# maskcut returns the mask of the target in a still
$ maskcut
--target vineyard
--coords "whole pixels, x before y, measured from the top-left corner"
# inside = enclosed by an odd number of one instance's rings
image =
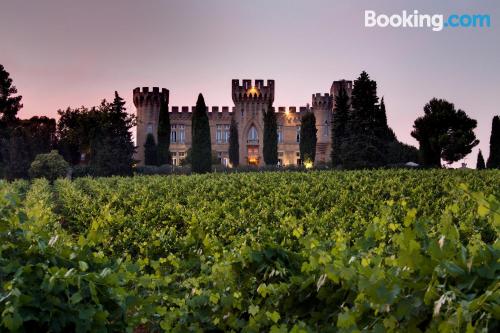
[[[51,184],[44,180],[0,183],[0,331],[27,332],[322,332],[498,332],[500,328],[500,171],[463,170],[381,170],[344,172],[328,171],[302,172],[276,172],[179,176],[144,176],[59,180]]]

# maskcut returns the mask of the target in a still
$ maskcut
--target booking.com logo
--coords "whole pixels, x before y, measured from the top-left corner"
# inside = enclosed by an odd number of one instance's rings
[[[373,27],[416,28],[430,28],[434,31],[441,31],[445,28],[489,28],[491,24],[491,19],[489,14],[452,14],[446,17],[441,14],[435,14],[431,15],[427,14],[420,14],[418,10],[409,13],[405,10],[400,14],[395,14],[391,15],[381,14],[377,15],[376,11],[370,10],[365,10],[365,27]]]

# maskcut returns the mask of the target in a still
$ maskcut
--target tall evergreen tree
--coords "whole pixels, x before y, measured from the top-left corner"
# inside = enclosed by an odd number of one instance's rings
[[[349,113],[346,135],[341,146],[342,156],[342,165],[347,168],[364,168],[377,167],[385,164],[384,155],[384,146],[385,142],[379,136],[376,130],[376,123],[378,108],[377,85],[375,81],[370,79],[369,75],[364,70],[354,82],[351,98],[352,109]]]
[[[341,155],[342,154],[341,149],[342,143],[347,134],[346,132],[347,124],[349,113],[349,97],[347,93],[343,87],[339,92],[337,96],[335,96],[335,106],[333,115],[332,130],[332,143],[331,160],[332,166],[340,165],[342,160]]]
[[[486,168],[485,163],[481,150],[480,149],[477,158],[476,168],[477,170],[481,170]]]
[[[500,169],[500,116],[494,116],[492,122],[492,126],[490,138],[490,153],[487,162],[487,168],[492,169]]]
[[[269,103],[267,110],[263,110],[264,129],[263,138],[263,149],[264,161],[266,165],[278,165],[278,141],[277,118],[272,103]]]
[[[157,146],[155,142],[154,136],[152,134],[148,134],[146,138],[146,141],[144,147],[144,161],[145,165],[158,165],[158,157]]]
[[[21,103],[22,96],[12,96],[17,94],[17,88],[12,84],[12,80],[9,73],[5,70],[4,66],[0,64],[0,121],[7,123],[15,121],[18,112],[23,106]]]
[[[388,142],[392,142],[396,141],[396,137],[393,131],[388,125],[387,120],[386,109],[385,105],[384,98],[382,97],[380,105],[376,111],[375,116],[375,124],[374,122],[375,130],[375,134],[381,139]]]
[[[192,172],[201,173],[211,172],[212,165],[211,146],[211,141],[209,121],[207,112],[207,108],[202,94],[200,92],[192,118],[192,145],[191,152]]]
[[[166,99],[162,98],[160,103],[160,107],[158,129],[158,143],[157,147],[158,157],[158,165],[171,164],[171,155],[169,150],[170,146],[170,142],[171,128],[168,107]]]
[[[474,134],[474,130],[477,125],[477,121],[468,117],[464,111],[460,110],[456,110],[454,105],[445,100],[434,98],[424,106],[424,111],[425,115],[416,119],[413,126],[412,136],[419,141],[423,164],[430,167],[441,167],[441,158],[449,163],[455,162],[463,158],[471,152],[472,148],[476,146],[479,142]]]
[[[229,145],[229,149],[228,153],[230,162],[233,167],[237,167],[239,164],[239,148],[238,127],[233,115],[231,122],[230,128]]]
[[[135,118],[126,113],[125,102],[115,90],[115,97],[112,103],[102,102],[99,108],[95,110],[97,118],[103,122],[95,132],[95,136],[91,140],[90,150],[91,152],[91,165],[97,176],[124,175],[128,175],[132,174],[133,156],[135,149],[130,130],[135,124]]]
[[[316,120],[315,116],[313,112],[308,112],[303,115],[301,120],[300,135],[300,141],[299,145],[300,155],[301,160],[305,162],[310,162],[314,163],[316,153],[317,135]]]

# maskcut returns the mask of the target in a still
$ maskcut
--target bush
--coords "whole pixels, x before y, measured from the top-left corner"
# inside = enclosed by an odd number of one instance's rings
[[[56,179],[64,177],[67,175],[69,169],[69,165],[64,159],[58,152],[57,150],[53,150],[47,154],[41,154],[37,155],[35,159],[31,164],[29,172],[31,178],[45,178],[52,182]]]

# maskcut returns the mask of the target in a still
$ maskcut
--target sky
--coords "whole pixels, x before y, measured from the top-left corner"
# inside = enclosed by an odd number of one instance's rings
[[[126,99],[129,112],[135,112],[132,100],[132,89],[141,86],[159,86],[170,90],[170,106],[194,105],[200,91],[209,106],[231,106],[231,79],[275,79],[275,106],[303,106],[311,102],[312,93],[328,93],[333,80],[354,79],[365,69],[378,84],[378,95],[385,98],[389,124],[402,142],[418,145],[410,134],[415,119],[423,113],[423,107],[432,97],[445,98],[479,122],[475,132],[481,144],[464,161],[474,168],[479,147],[487,159],[492,116],[500,114],[500,2],[496,0],[414,0],[355,0],[351,1],[319,0],[89,0],[83,1],[61,0],[27,1],[0,0],[0,62],[10,73],[23,99],[24,108],[18,113],[22,119],[36,115],[57,116],[57,110],[72,107],[97,105],[103,98],[112,99],[115,89]],[[430,29],[400,28],[368,28],[364,26],[364,10],[373,10],[381,14],[400,14],[402,10],[416,10],[430,14],[490,14],[491,28],[457,28],[434,32]]]

